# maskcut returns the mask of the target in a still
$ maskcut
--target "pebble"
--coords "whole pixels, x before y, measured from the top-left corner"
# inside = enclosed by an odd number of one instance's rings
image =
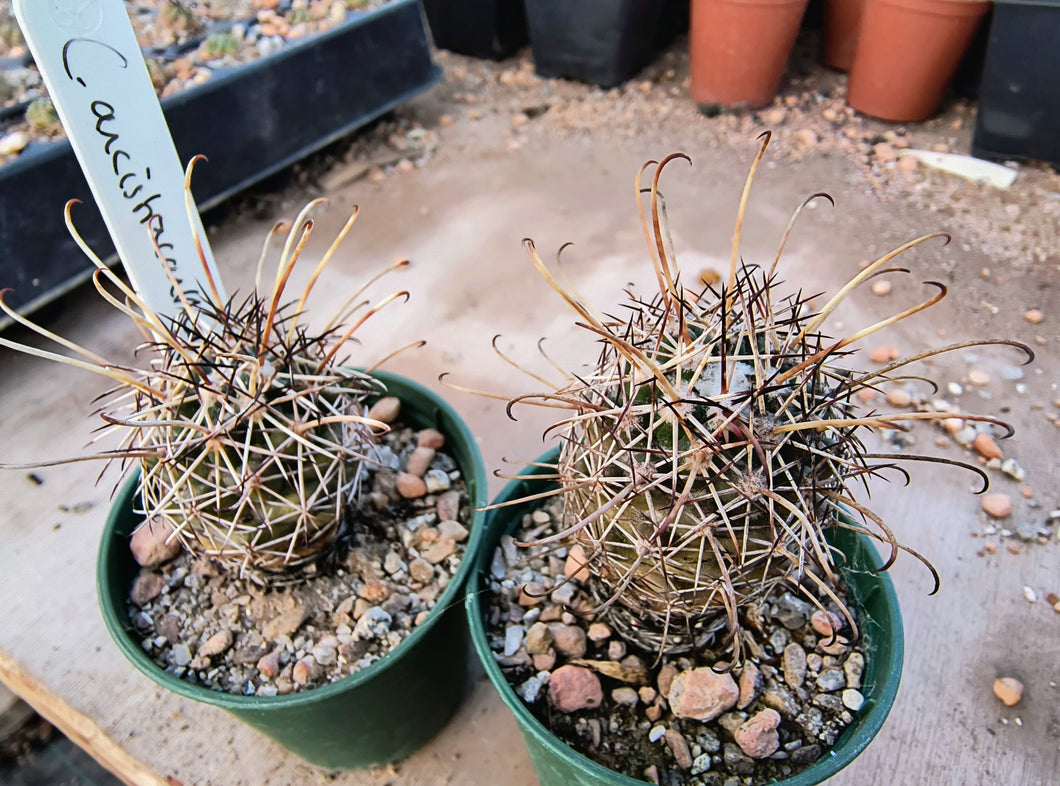
[[[233,642],[234,637],[232,632],[227,629],[221,629],[208,638],[199,648],[197,653],[200,657],[209,658],[222,653],[229,649]]]
[[[554,624],[549,626],[552,637],[552,645],[558,654],[567,658],[583,658],[587,651],[586,633],[582,628],[576,625]]]
[[[365,611],[359,619],[353,633],[362,639],[382,638],[389,632],[393,620],[390,614],[378,606],[373,606]]]
[[[186,666],[192,661],[192,655],[189,647],[185,644],[176,644],[171,648],[169,658],[172,665],[177,666]]]
[[[1012,511],[1012,502],[1011,498],[1008,494],[1000,493],[992,493],[983,495],[981,502],[982,509],[991,517],[997,519],[1001,519],[1010,515]]]
[[[761,688],[762,680],[761,672],[755,663],[750,660],[746,660],[738,682],[739,694],[737,708],[742,710],[751,704],[757,696]]]
[[[889,404],[896,407],[908,407],[912,402],[912,397],[910,393],[903,389],[891,389],[886,394],[886,399]]]
[[[865,657],[860,653],[851,653],[843,663],[843,673],[847,679],[847,687],[861,687],[862,676],[865,672]]]
[[[581,583],[588,581],[590,573],[587,563],[587,559],[583,546],[576,544],[569,548],[564,567],[565,577]]]
[[[397,473],[396,480],[396,489],[399,495],[405,499],[417,499],[425,496],[428,492],[428,488],[423,478],[418,477],[412,474],[405,472]]]
[[[809,603],[800,599],[788,592],[775,601],[770,610],[771,615],[789,630],[796,630],[806,624],[811,617],[812,607]]]
[[[133,604],[142,607],[160,595],[166,584],[166,579],[161,573],[141,571],[135,580],[130,591],[130,599]]]
[[[532,655],[542,655],[548,652],[552,644],[552,634],[548,625],[542,622],[536,622],[526,631],[526,648],[528,653]]]
[[[634,688],[627,686],[621,686],[612,690],[611,697],[616,704],[626,706],[634,706],[638,703],[639,699],[637,692]]]
[[[396,421],[400,413],[401,407],[401,402],[399,398],[392,396],[385,396],[376,401],[369,409],[366,416],[367,418],[390,424]]]
[[[174,529],[169,522],[155,518],[138,526],[130,538],[130,548],[134,558],[139,565],[146,567],[154,567],[169,561],[181,553],[182,547],[179,539],[173,537]]]
[[[433,578],[434,572],[434,567],[429,561],[421,557],[419,557],[409,562],[408,569],[409,574],[413,581],[422,584],[426,584]]]
[[[977,369],[973,369],[968,372],[968,381],[972,384],[979,386],[987,385],[990,381],[990,375],[984,371]]]
[[[692,766],[693,761],[688,743],[684,736],[674,729],[667,729],[665,733],[665,741],[673,756],[678,767],[684,770],[689,770]]]
[[[454,554],[456,550],[456,539],[451,536],[441,536],[425,550],[421,554],[422,558],[433,565],[438,564]]]
[[[1022,682],[1015,678],[1011,677],[1002,677],[995,680],[993,687],[993,691],[996,697],[1002,701],[1006,706],[1014,706],[1019,703],[1022,697],[1024,689]]]
[[[737,775],[750,775],[754,770],[754,761],[743,753],[742,749],[737,744],[727,743],[724,746],[722,758],[725,767],[731,772]],[[736,784],[740,784],[738,780],[733,779]]]
[[[20,152],[29,144],[30,136],[26,133],[22,131],[15,131],[0,138],[0,156],[16,155]]]
[[[308,656],[298,660],[294,665],[291,676],[294,681],[302,685],[305,685],[317,679],[321,672],[320,667],[312,656]]]
[[[460,501],[460,493],[454,490],[450,490],[443,493],[438,496],[436,504],[436,513],[440,521],[455,520],[459,519]]]
[[[678,717],[704,721],[712,720],[736,705],[739,697],[739,690],[737,684],[729,673],[718,674],[709,668],[703,667],[680,672],[673,678],[668,694],[671,710]]]
[[[1038,324],[1043,321],[1044,315],[1039,309],[1030,309],[1024,313],[1024,319],[1031,324]]]
[[[611,638],[612,632],[609,626],[602,622],[594,622],[590,624],[587,634],[590,641],[599,644]]]
[[[549,698],[556,711],[567,713],[598,706],[602,703],[603,695],[600,681],[596,674],[590,670],[582,667],[566,664],[552,672],[549,682]]]
[[[783,668],[785,681],[791,688],[798,688],[803,684],[807,671],[806,651],[798,644],[793,642],[785,646],[783,658]]]
[[[301,605],[296,606],[281,613],[264,624],[262,634],[265,640],[274,641],[281,636],[289,636],[295,632],[309,616],[305,607]]]
[[[406,464],[406,473],[419,477],[423,477],[430,468],[436,454],[436,449],[429,447],[420,446],[414,449],[410,455]]]
[[[770,756],[779,749],[779,734],[777,730],[782,718],[779,713],[772,709],[766,709],[757,713],[740,726],[734,734],[734,739],[744,753],[751,758],[764,758]]]
[[[1000,468],[1002,473],[1018,482],[1023,480],[1026,475],[1025,471],[1019,463],[1015,459],[1009,458],[1003,461]],[[1024,491],[1024,496],[1028,496]]]
[[[828,692],[833,692],[841,689],[847,687],[845,675],[843,671],[836,669],[827,669],[818,676],[816,682],[817,686],[822,690]]]
[[[984,432],[977,435],[973,442],[973,448],[981,455],[988,459],[1001,459],[1003,455],[998,445],[991,435]]]
[[[881,142],[873,145],[873,151],[876,158],[882,163],[887,163],[896,161],[898,157],[897,152],[894,146],[885,142]]]
[[[679,671],[676,665],[670,662],[666,662],[660,668],[657,675],[657,688],[660,695],[668,700],[673,681]]]
[[[1030,603],[1036,603],[1038,599],[1036,593],[1034,589],[1028,585],[1024,585],[1022,591],[1023,597]]]
[[[268,679],[274,679],[280,672],[280,665],[279,660],[284,647],[280,646],[260,658],[256,663],[256,667],[261,674]]]
[[[424,479],[426,492],[432,494],[450,489],[451,484],[451,480],[448,473],[441,469],[431,469],[425,474]]]
[[[900,353],[896,346],[881,346],[873,349],[870,354],[869,358],[871,362],[878,364],[884,364],[900,358]]]
[[[821,636],[831,638],[841,629],[841,623],[836,619],[834,615],[822,610],[816,610],[811,617],[811,624],[814,630]]]
[[[889,281],[881,279],[873,282],[871,290],[875,296],[887,296],[892,290],[892,285]]]
[[[517,688],[517,691],[525,703],[532,704],[536,702],[542,689],[549,683],[550,677],[549,672],[540,672],[530,677]]]
[[[864,704],[864,697],[861,692],[853,688],[848,688],[843,691],[841,696],[843,705],[854,712],[859,711]]]
[[[661,724],[659,724],[652,727],[649,732],[648,737],[649,741],[653,743],[658,742],[664,738],[667,730],[665,726]]]

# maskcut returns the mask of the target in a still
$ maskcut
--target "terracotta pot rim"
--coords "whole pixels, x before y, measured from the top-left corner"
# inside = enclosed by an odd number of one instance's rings
[[[791,6],[803,4],[808,0],[693,0],[693,2],[702,3],[709,3],[717,5],[756,6]]]
[[[982,15],[992,4],[992,0],[866,0],[866,4],[877,3],[904,8],[918,13],[951,17],[972,16]]]

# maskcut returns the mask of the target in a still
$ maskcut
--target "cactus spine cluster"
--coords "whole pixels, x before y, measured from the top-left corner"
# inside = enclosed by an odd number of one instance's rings
[[[191,305],[175,280],[171,281],[183,307],[177,319],[164,318],[153,312],[89,250],[73,228],[68,204],[65,217],[72,234],[97,267],[94,280],[100,294],[142,328],[155,357],[145,369],[125,369],[23,318],[0,301],[0,306],[13,319],[81,357],[71,357],[0,339],[2,345],[111,377],[117,386],[99,407],[106,433],[122,433],[119,447],[91,457],[140,463],[144,526],[167,525],[190,553],[262,581],[270,573],[293,573],[324,556],[346,524],[346,513],[355,498],[378,438],[388,427],[366,417],[368,399],[384,391],[371,376],[340,366],[339,349],[369,317],[394,300],[408,297],[399,291],[372,305],[361,299],[366,288],[386,272],[408,263],[402,259],[354,293],[322,332],[311,334],[300,319],[316,281],[356,219],[357,209],[320,261],[298,301],[282,302],[285,288],[313,227],[310,213],[325,200],[309,203],[290,227],[271,287],[261,287],[262,269],[272,240],[288,228],[281,222],[272,228],[263,250],[253,294],[243,300],[222,302],[214,287],[212,303]]]
[[[847,488],[889,468],[896,456],[869,454],[860,438],[866,429],[903,428],[899,421],[953,416],[949,413],[863,413],[852,396],[863,388],[875,388],[909,363],[969,344],[939,348],[865,373],[846,365],[854,343],[943,299],[946,286],[928,281],[936,291],[925,302],[841,339],[830,338],[821,331],[826,318],[855,287],[884,271],[895,256],[940,234],[921,236],[868,265],[816,314],[798,294],[780,299],[776,269],[791,227],[806,201],[793,216],[774,260],[767,267],[743,263],[739,255],[740,229],[752,180],[769,140],[767,134],[747,181],[740,206],[728,279],[694,292],[683,284],[669,241],[658,179],[666,166],[680,154],[643,166],[634,186],[659,291],[647,301],[630,294],[620,318],[603,316],[549,271],[530,241],[524,241],[535,267],[580,316],[579,324],[599,339],[603,347],[594,366],[584,373],[572,374],[552,393],[523,396],[511,402],[566,408],[557,474],[564,505],[564,530],[537,542],[579,546],[591,576],[589,587],[600,613],[626,638],[645,649],[673,653],[722,642],[739,661],[741,611],[782,584],[811,598],[826,597],[845,607],[835,592],[835,565],[826,534],[833,527],[867,533],[890,548],[885,569],[904,548],[878,516],[855,500]],[[962,418],[1005,425],[991,418],[961,414]],[[650,187],[642,188],[642,177],[654,167]],[[934,459],[903,454],[902,459]]]

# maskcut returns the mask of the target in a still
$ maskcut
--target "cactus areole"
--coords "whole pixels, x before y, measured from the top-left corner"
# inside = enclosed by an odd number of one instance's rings
[[[728,278],[694,291],[682,281],[669,240],[658,182],[665,167],[682,154],[646,164],[636,176],[636,196],[659,291],[647,300],[630,293],[621,319],[602,315],[550,272],[529,240],[524,242],[536,268],[580,316],[579,325],[601,339],[601,354],[587,372],[571,375],[552,393],[523,396],[512,401],[567,409],[557,470],[565,513],[564,530],[541,541],[582,546],[596,608],[627,639],[644,649],[670,654],[721,643],[740,661],[740,610],[786,584],[789,589],[835,600],[835,565],[825,532],[838,526],[871,535],[890,549],[884,569],[904,550],[884,521],[854,498],[848,487],[893,466],[895,459],[940,460],[928,457],[870,454],[861,438],[866,429],[904,428],[899,421],[947,417],[953,413],[880,413],[863,410],[853,394],[880,385],[908,363],[970,344],[941,347],[866,373],[844,364],[856,342],[942,300],[946,287],[929,281],[932,294],[920,304],[848,336],[834,339],[823,332],[824,321],[852,289],[888,268],[893,257],[940,234],[921,236],[868,265],[816,313],[799,294],[779,296],[777,265],[796,216],[818,193],[797,209],[770,265],[744,264],[739,255],[740,229],[753,175],[768,143],[768,133],[747,180],[739,211]],[[962,418],[992,423],[1009,433],[1007,425],[988,417],[960,414]],[[974,343],[1012,344],[1032,355],[1023,345],[1001,340]]]

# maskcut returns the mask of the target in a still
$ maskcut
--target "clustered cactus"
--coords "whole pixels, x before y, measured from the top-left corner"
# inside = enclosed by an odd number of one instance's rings
[[[124,368],[25,319],[0,301],[0,306],[13,319],[80,356],[70,357],[0,338],[1,345],[108,376],[117,384],[99,409],[107,433],[122,433],[120,445],[90,457],[140,463],[144,526],[166,526],[190,553],[255,578],[278,572],[292,574],[325,555],[346,523],[346,513],[372,460],[374,444],[388,426],[366,417],[368,399],[383,392],[382,385],[367,374],[341,366],[338,352],[364,322],[387,304],[408,294],[395,292],[372,306],[360,298],[382,272],[353,294],[322,332],[310,333],[301,321],[309,294],[357,216],[356,210],[320,261],[298,301],[281,302],[288,281],[313,228],[310,213],[325,201],[317,200],[307,205],[290,226],[272,285],[263,290],[260,279],[271,241],[287,228],[282,222],[273,226],[263,249],[253,293],[243,300],[222,302],[211,279],[212,299],[203,305],[190,303],[175,279],[171,281],[183,307],[175,320],[158,316],[89,250],[74,229],[67,204],[67,226],[97,267],[93,281],[101,295],[140,326],[155,357],[145,369]],[[403,259],[383,272],[408,264]]]
[[[635,178],[638,204],[659,290],[649,301],[629,293],[621,318],[602,315],[550,272],[529,240],[524,242],[535,267],[579,315],[579,325],[599,339],[603,350],[587,373],[571,374],[552,392],[523,396],[512,401],[567,409],[556,475],[564,508],[564,529],[531,545],[580,546],[596,608],[620,634],[643,649],[670,654],[721,644],[739,663],[741,611],[785,584],[819,605],[818,595],[846,608],[835,591],[835,562],[825,533],[835,527],[867,533],[890,548],[884,570],[903,549],[885,522],[853,497],[849,488],[883,472],[898,458],[940,461],[931,457],[870,454],[861,438],[867,429],[900,429],[900,421],[947,417],[953,413],[863,413],[853,394],[885,383],[912,362],[973,344],[957,344],[896,361],[876,370],[858,371],[846,363],[857,341],[937,303],[947,293],[944,284],[927,282],[936,291],[927,301],[841,339],[823,334],[825,319],[854,288],[885,271],[896,256],[942,233],[919,237],[866,266],[815,314],[800,294],[779,298],[777,266],[794,221],[809,199],[794,214],[775,258],[767,267],[744,263],[739,255],[740,230],[754,172],[768,145],[768,133],[753,165],[741,200],[728,278],[694,293],[681,279],[668,235],[659,179],[665,167],[682,154],[646,164]],[[961,414],[965,418],[1009,428],[991,417]],[[641,179],[653,167],[650,187],[642,189]],[[846,614],[856,635],[856,619]]]

